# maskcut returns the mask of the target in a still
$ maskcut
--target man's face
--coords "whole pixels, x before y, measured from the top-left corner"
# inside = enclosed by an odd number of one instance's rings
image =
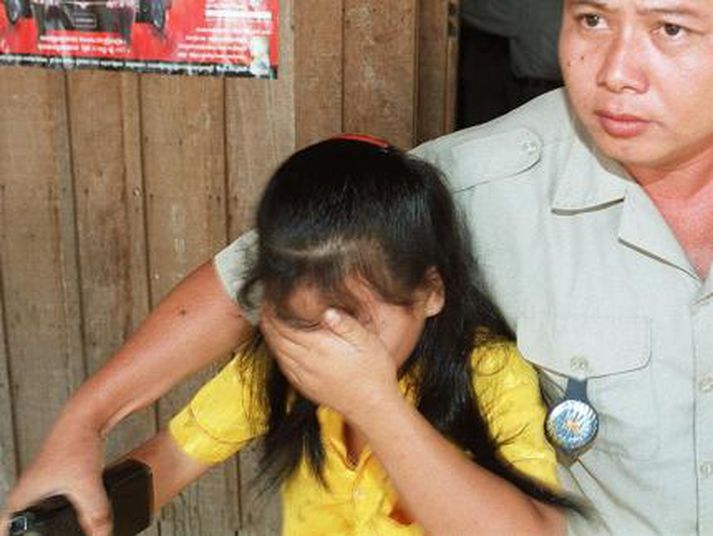
[[[602,151],[631,170],[639,167],[665,170],[678,169],[701,158],[713,159],[713,0],[565,0],[563,24],[560,42],[560,59],[569,96],[577,115]]]

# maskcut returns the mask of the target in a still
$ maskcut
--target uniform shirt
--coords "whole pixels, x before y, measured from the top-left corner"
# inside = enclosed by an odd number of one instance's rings
[[[343,437],[344,422],[340,415],[327,407],[319,407],[317,413],[326,456],[324,474],[329,490],[319,484],[304,459],[282,490],[283,516],[283,533],[290,536],[345,536],[349,535],[410,536],[424,534],[418,524],[399,521],[398,497],[382,467],[367,446],[354,464],[349,460]],[[481,346],[472,353],[473,382],[480,410],[496,443],[500,445],[497,454],[520,471],[552,488],[558,487],[555,454],[543,434],[544,405],[541,400],[535,370],[521,358],[512,342],[493,342]],[[200,390],[188,406],[173,418],[169,425],[170,433],[185,453],[206,463],[217,463],[232,455],[248,442],[265,432],[265,416],[256,400],[249,361],[236,358]],[[407,382],[402,382],[402,389],[408,398]]]
[[[560,475],[566,488],[581,491],[601,514],[602,525],[588,524],[574,518],[569,521],[570,534],[667,535],[713,534],[713,277],[701,280],[650,198],[618,165],[597,152],[571,114],[563,91],[554,91],[489,124],[453,134],[421,146],[415,152],[440,166],[446,173],[471,230],[476,252],[493,298],[515,330],[522,355],[540,368],[543,385],[556,399],[569,378],[587,379],[588,397],[600,415],[600,431],[591,448],[575,461],[569,460]]]

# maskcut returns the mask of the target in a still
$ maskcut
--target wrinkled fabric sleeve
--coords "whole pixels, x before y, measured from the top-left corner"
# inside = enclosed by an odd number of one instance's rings
[[[265,416],[251,389],[253,371],[240,361],[240,357],[236,356],[212,379],[206,383],[183,409],[170,420],[169,432],[180,448],[188,455],[205,463],[212,464],[221,462],[235,453],[251,440],[263,434],[265,430]]]
[[[256,287],[250,297],[250,304],[240,298],[240,291],[257,257],[258,234],[254,229],[243,234],[217,254],[213,260],[216,271],[226,293],[230,298],[238,303],[245,318],[255,326],[258,321],[260,296],[260,288]]]
[[[474,351],[472,356],[473,374],[473,384],[481,413],[498,448],[498,453],[505,462],[512,465],[523,474],[555,490],[559,489],[556,455],[553,448],[546,438],[544,428],[546,409],[541,397],[537,373],[534,368],[523,359],[514,343],[502,341],[483,344]]]

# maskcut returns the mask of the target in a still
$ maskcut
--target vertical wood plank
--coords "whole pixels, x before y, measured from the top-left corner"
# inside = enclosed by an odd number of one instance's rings
[[[384,2],[380,0],[344,0],[345,12],[344,51],[344,129],[351,132],[364,132],[385,138],[405,150],[414,144],[416,135],[417,71],[418,0],[405,0],[398,2]]]
[[[174,77],[147,75],[142,79],[141,90],[142,131],[144,152],[144,174],[147,192],[147,215],[152,302],[156,303],[190,271],[225,244],[226,238],[224,118],[224,80],[219,78],[192,78],[182,77],[179,85]]]
[[[460,0],[452,0],[449,9],[449,19],[448,28],[449,36],[447,44],[446,60],[447,64],[446,69],[447,73],[445,87],[445,116],[443,132],[436,135],[441,135],[450,133],[456,130],[457,120],[457,97],[459,56],[460,52],[459,48],[460,38]]]
[[[81,292],[84,315],[84,336],[85,352],[89,373],[96,371],[123,342],[148,312],[148,290],[140,159],[140,133],[138,111],[138,75],[90,71],[69,73],[69,104],[72,140],[72,156],[76,195],[79,256],[82,278]],[[112,459],[132,448],[155,432],[155,415],[149,408],[120,424],[110,436],[107,457]]]
[[[300,148],[330,136],[343,132],[342,112],[343,106],[342,89],[344,80],[343,75],[343,0],[316,0],[308,2],[298,2],[294,7],[294,95],[296,147]]]
[[[440,136],[453,130],[455,125],[455,106],[457,71],[458,17],[458,0],[421,0],[419,22],[418,105],[418,124],[417,139],[418,143]]]
[[[4,294],[3,289],[2,266],[2,256],[0,256],[0,504],[5,504],[10,487],[15,480],[17,464],[14,433],[14,423],[12,418],[10,388],[10,374],[7,357],[7,341],[5,335]],[[0,182],[0,211],[3,211],[4,201],[4,188]],[[0,236],[4,231],[0,229]]]
[[[154,305],[192,269],[207,259],[227,241],[225,176],[224,81],[218,78],[181,78],[178,84],[175,77],[146,76],[141,79],[141,101],[144,174],[145,178],[151,300]],[[233,534],[238,522],[239,506],[235,461],[230,461],[191,486],[170,506],[164,509],[166,522],[161,523],[161,534],[189,535],[208,534],[219,536]],[[189,398],[193,392],[206,378],[206,374],[200,374],[177,389],[159,402],[160,423],[165,423]]]
[[[95,372],[124,341],[147,314],[149,302],[141,166],[138,75],[89,71],[68,73],[68,101],[70,116],[73,170],[75,185],[82,307],[84,314],[84,349],[89,374]],[[153,408],[146,408],[125,420],[113,430],[108,439],[106,459],[112,461],[155,433],[156,416]],[[155,527],[143,533],[147,535],[159,533]]]
[[[31,69],[9,69],[0,78],[0,90],[6,104],[0,108],[0,179],[4,193],[0,226],[3,230],[0,254],[3,260],[4,291],[9,363],[12,374],[12,391],[17,429],[17,445],[20,465],[25,466],[35,452],[61,405],[83,378],[84,369],[80,322],[79,277],[76,260],[75,220],[66,109],[65,77],[63,73]]]
[[[230,79],[226,81],[226,142],[228,169],[229,215],[229,233],[231,240],[252,227],[255,206],[266,181],[281,161],[291,154],[295,147],[294,67],[293,48],[294,39],[292,2],[283,0],[280,4],[280,57],[279,76],[277,80]]]

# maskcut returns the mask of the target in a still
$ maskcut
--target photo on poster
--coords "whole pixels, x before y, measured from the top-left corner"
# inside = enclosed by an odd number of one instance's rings
[[[0,11],[0,64],[17,65],[33,65],[54,68],[94,68],[178,74],[242,76],[260,78],[277,78],[279,13],[278,0],[3,0],[3,7]]]

